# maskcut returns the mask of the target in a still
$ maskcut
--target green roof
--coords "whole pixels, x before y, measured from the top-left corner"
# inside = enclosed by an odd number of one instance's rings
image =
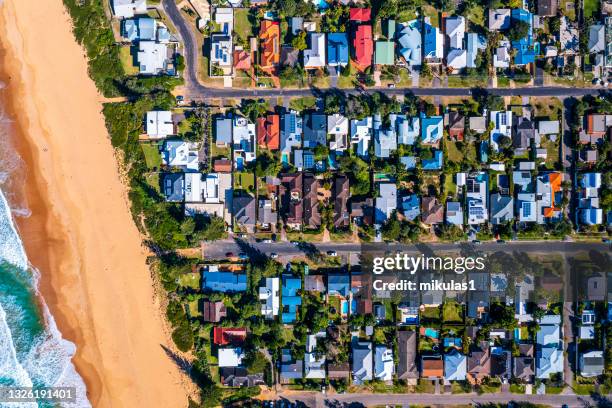
[[[394,65],[394,41],[377,41],[375,51],[375,64],[380,65]]]

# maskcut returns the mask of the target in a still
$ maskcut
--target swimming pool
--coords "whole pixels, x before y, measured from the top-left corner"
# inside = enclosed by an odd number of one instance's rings
[[[344,300],[342,301],[341,302],[341,314],[343,315],[347,315],[349,312],[349,305],[348,301]]]
[[[425,336],[435,339],[439,338],[438,337],[438,331],[434,329],[430,328],[425,328],[424,332]]]

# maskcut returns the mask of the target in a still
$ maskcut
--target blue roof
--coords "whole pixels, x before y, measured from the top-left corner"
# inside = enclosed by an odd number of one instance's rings
[[[204,271],[202,278],[202,288],[220,292],[242,292],[247,290],[247,277],[245,273],[237,273],[221,271]]]
[[[155,20],[152,18],[138,18],[139,38],[141,40],[155,40]]]
[[[511,20],[516,21],[522,21],[529,24],[529,28],[528,35],[524,38],[517,41],[512,41],[512,47],[517,50],[515,57],[514,63],[518,65],[523,65],[535,62],[535,51],[533,47],[532,24],[533,17],[531,13],[524,9],[520,8],[511,10]]]
[[[422,142],[428,144],[434,144],[438,142],[442,138],[443,134],[443,120],[442,116],[434,116],[430,117],[422,117],[421,122],[421,132]]]
[[[284,324],[289,324],[294,323],[297,319],[297,314],[298,308],[301,304],[301,296],[297,294],[301,287],[301,278],[285,275],[282,276],[282,314],[281,319]]]
[[[438,44],[437,43],[438,38],[437,31],[436,27],[431,26],[430,24],[424,23],[425,32],[424,35],[424,51],[425,57],[431,56],[435,56]]]
[[[347,298],[350,290],[350,280],[348,274],[329,274],[328,277],[328,294],[332,295],[336,294]]]
[[[443,162],[443,152],[439,150],[435,150],[433,158],[429,159],[422,159],[422,168],[425,170],[439,170],[442,168]]]
[[[404,156],[400,158],[400,162],[404,165],[407,170],[412,170],[416,168],[416,156]]]
[[[127,19],[123,21],[123,36],[131,41],[138,39],[138,33],[136,21],[135,19]]]
[[[346,33],[330,33],[327,37],[328,64],[333,65],[343,65],[348,64],[349,60],[348,43],[348,38]]]
[[[601,174],[599,173],[584,173],[581,181],[582,187],[587,188],[599,188],[600,186],[600,178]]]
[[[412,194],[402,198],[402,203],[401,201],[402,208],[404,215],[407,220],[411,221],[417,218],[420,214],[420,197],[416,194]]]
[[[412,20],[404,25],[400,25],[400,30],[398,34],[399,53],[410,65],[417,66],[421,65],[421,58],[422,38],[420,30],[420,20]]]

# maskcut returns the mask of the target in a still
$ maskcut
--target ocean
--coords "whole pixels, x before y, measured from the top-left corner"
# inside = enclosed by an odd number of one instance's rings
[[[68,403],[47,403],[42,401],[27,403],[0,403],[0,408],[61,407],[83,408],[92,406],[86,397],[86,387],[71,361],[76,349],[74,344],[62,338],[54,320],[38,290],[39,272],[29,264],[24,247],[14,223],[13,216],[28,216],[27,202],[19,202],[18,194],[13,193],[19,189],[18,183],[23,183],[23,164],[12,148],[11,137],[11,123],[3,114],[0,105],[0,386],[45,387],[74,387],[76,391],[76,402]]]

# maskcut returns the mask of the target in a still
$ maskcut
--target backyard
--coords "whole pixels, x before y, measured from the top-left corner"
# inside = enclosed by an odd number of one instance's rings
[[[450,302],[448,301],[443,304],[443,309],[442,314],[444,323],[463,323],[463,305],[459,304],[455,302]]]
[[[154,142],[155,143],[141,143],[141,147],[144,155],[146,164],[149,169],[152,170],[158,169],[162,165],[162,160],[160,152],[158,143]]]

